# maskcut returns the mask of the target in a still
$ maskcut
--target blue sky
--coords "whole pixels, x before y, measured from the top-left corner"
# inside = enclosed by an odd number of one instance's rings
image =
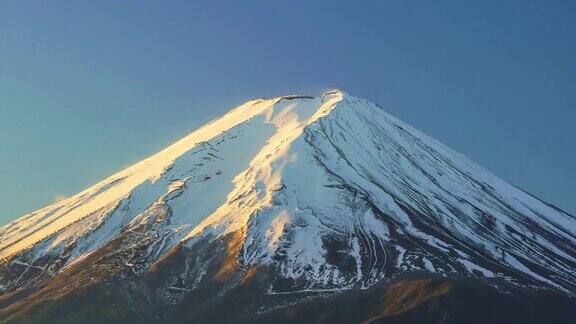
[[[318,94],[328,88],[339,88],[381,104],[391,113],[468,156],[515,185],[574,214],[576,210],[576,153],[574,139],[576,82],[576,1],[484,1],[480,2],[432,1],[289,1],[170,1],[53,1],[49,2],[1,1],[0,8],[0,225],[64,196],[71,195],[166,146],[211,119],[250,98],[276,96],[289,93]]]

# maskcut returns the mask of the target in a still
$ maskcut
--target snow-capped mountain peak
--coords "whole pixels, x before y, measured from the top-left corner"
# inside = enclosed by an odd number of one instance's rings
[[[0,283],[5,291],[22,289],[33,284],[24,280],[32,269],[42,269],[32,277],[38,282],[43,282],[121,239],[126,255],[111,257],[138,276],[173,256],[178,251],[189,251],[185,274],[178,278],[179,289],[190,291],[205,279],[210,267],[204,266],[198,254],[211,244],[223,245],[226,256],[215,278],[226,278],[235,272],[266,268],[279,274],[269,287],[270,294],[300,291],[324,291],[363,288],[402,272],[423,271],[444,275],[459,274],[475,278],[498,278],[516,283],[548,287],[572,294],[576,291],[576,219],[512,186],[465,157],[390,115],[377,105],[339,90],[331,90],[317,97],[291,96],[249,101],[206,125],[158,153],[69,198],[27,215],[1,228],[0,253],[4,269],[20,269],[3,272]]]

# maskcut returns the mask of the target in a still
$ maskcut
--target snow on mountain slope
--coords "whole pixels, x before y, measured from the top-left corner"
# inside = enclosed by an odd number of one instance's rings
[[[96,250],[122,233],[144,224],[154,224],[146,258],[148,265],[162,258],[178,243],[193,250],[201,240],[214,240],[234,233],[241,247],[235,259],[244,267],[270,266],[278,270],[279,278],[270,288],[270,293],[325,289],[344,289],[369,286],[379,280],[401,272],[421,270],[443,274],[457,273],[475,277],[495,277],[553,287],[571,293],[576,292],[576,219],[508,184],[488,171],[390,115],[377,105],[336,90],[316,98],[292,96],[247,102],[155,155],[70,198],[25,216],[0,229],[0,257],[10,264],[26,268],[39,267],[51,275]],[[23,284],[19,280],[4,280],[1,284],[8,290]]]
[[[200,220],[225,201],[227,193],[233,188],[232,181],[234,176],[247,167],[251,159],[260,152],[262,146],[269,142],[274,146],[274,140],[281,141],[287,136],[296,136],[297,128],[318,118],[316,111],[333,104],[334,100],[322,104],[319,99],[301,102],[299,98],[289,96],[268,100],[254,100],[240,106],[196,131],[164,150],[118,173],[77,195],[22,217],[0,229],[0,257],[6,257],[41,243],[40,253],[62,249],[69,243],[97,229],[99,235],[89,242],[87,249],[94,248],[112,237],[128,222],[151,206],[156,200],[180,189],[187,184],[195,184],[186,194],[192,197],[185,202],[193,207],[182,205],[183,213],[180,218],[189,225]],[[215,149],[212,145],[218,145],[222,151]],[[205,181],[210,185],[202,185]]]

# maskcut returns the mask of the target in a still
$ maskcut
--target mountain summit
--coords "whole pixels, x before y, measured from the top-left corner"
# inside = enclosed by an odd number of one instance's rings
[[[248,101],[156,154],[116,174],[74,196],[24,216],[0,229],[0,321],[71,321],[82,317],[113,320],[155,321],[160,319],[235,322],[318,320],[314,317],[303,317],[301,309],[307,302],[340,305],[353,299],[361,307],[353,321],[376,322],[388,318],[401,319],[442,297],[444,302],[434,302],[440,318],[462,319],[446,296],[453,292],[477,300],[501,300],[520,314],[528,307],[512,297],[522,295],[526,303],[546,293],[558,303],[571,304],[576,293],[576,218],[512,186],[480,166],[385,112],[380,106],[335,89],[318,97],[290,96]],[[373,300],[379,312],[358,301],[375,293]],[[532,315],[547,311],[531,307]]]

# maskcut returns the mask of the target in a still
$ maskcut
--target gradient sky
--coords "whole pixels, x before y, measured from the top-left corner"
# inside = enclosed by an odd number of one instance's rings
[[[293,93],[317,95],[327,88],[340,88],[383,105],[387,111],[454,148],[515,185],[575,215],[576,211],[576,135],[576,1],[317,1],[315,5],[305,1],[169,1],[98,1],[0,1],[0,215],[0,225],[87,187],[175,141],[211,119],[249,99]]]

